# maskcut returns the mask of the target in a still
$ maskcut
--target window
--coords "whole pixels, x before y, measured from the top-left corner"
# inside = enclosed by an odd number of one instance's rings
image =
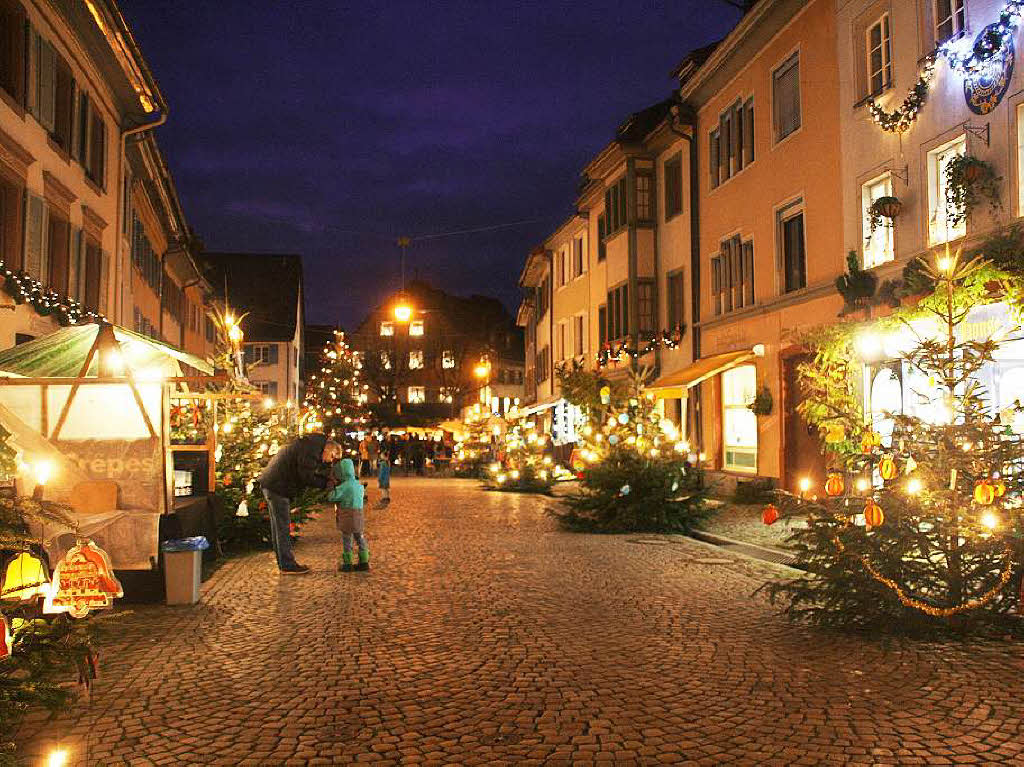
[[[48,218],[48,228],[46,240],[47,250],[46,262],[47,266],[46,283],[51,289],[66,295],[69,291],[68,281],[70,270],[70,223],[54,209],[50,207]]]
[[[409,355],[408,366],[410,370],[419,369],[423,368],[424,359],[423,350],[410,350]]]
[[[22,243],[24,186],[20,181],[16,182],[0,173],[0,258],[6,267],[16,271],[22,267],[23,259],[23,247]]]
[[[84,281],[84,299],[87,307],[97,311],[102,310],[106,299],[104,294],[103,265],[104,256],[98,243],[90,238],[86,238],[83,283]]]
[[[775,141],[780,141],[798,129],[801,124],[800,89],[799,82],[799,54],[795,54],[773,73],[773,98]]]
[[[806,287],[806,257],[805,250],[803,210],[791,213],[784,211],[780,213],[780,240],[782,247],[782,263],[784,271],[784,292],[791,292]]]
[[[245,344],[245,360],[246,364],[250,365],[258,363],[269,364],[278,364],[278,348],[276,344]]]
[[[585,347],[584,342],[584,335],[585,319],[584,315],[578,315],[573,318],[573,356],[578,357],[583,356]]]
[[[667,221],[683,211],[683,184],[681,155],[677,155],[664,163],[664,196],[665,220]]]
[[[681,328],[685,320],[685,302],[683,273],[681,270],[667,274],[667,309],[668,331],[672,332],[677,328]]]
[[[607,323],[608,321],[607,308],[604,304],[598,307],[598,322],[599,344],[599,348],[603,349],[608,339],[607,333],[608,331]]]
[[[420,403],[424,403],[426,400],[425,387],[421,386],[409,386],[407,390],[407,401],[412,404]]]
[[[536,382],[539,383],[547,380],[549,376],[550,360],[550,347],[546,345],[537,352],[536,359],[536,368],[535,372],[536,378]]]
[[[624,284],[609,292],[607,298],[608,326],[608,340],[616,341],[629,334],[628,284]]]
[[[638,311],[638,326],[640,335],[653,335],[656,331],[656,317],[655,288],[654,281],[650,279],[640,279],[637,283]]]
[[[605,209],[608,225],[606,236],[611,236],[627,225],[627,200],[626,177],[624,176],[605,190]]]
[[[720,114],[718,127],[709,134],[709,160],[712,188],[728,179],[753,162],[754,154],[753,99],[748,99],[745,103],[739,100],[728,109]]]
[[[25,106],[26,55],[25,50],[26,35],[25,30],[26,15],[19,3],[14,0],[0,0],[0,86],[18,105]]]
[[[409,327],[409,336],[424,336],[424,321],[420,320],[410,322]]]
[[[454,395],[457,390],[453,387],[440,387],[439,392],[439,397],[441,402],[449,404],[453,402]]]
[[[265,396],[276,397],[278,393],[278,383],[275,381],[257,381],[252,383],[257,387],[261,394]]]
[[[557,357],[560,361],[566,359],[568,350],[567,343],[567,336],[566,321],[558,322],[557,350]]]
[[[863,267],[868,268],[891,261],[894,257],[893,238],[893,224],[891,220],[883,218],[872,232],[870,208],[873,202],[881,197],[892,196],[892,179],[889,173],[864,184],[861,191],[864,242],[863,255]]]
[[[207,318],[205,325],[205,332],[206,340],[211,343],[215,341],[216,335],[216,328],[214,323],[211,318]]]
[[[606,257],[606,249],[605,238],[607,234],[607,220],[606,215],[603,213],[598,216],[598,253],[597,257],[598,261],[603,261]]]
[[[568,270],[567,255],[564,248],[559,251],[557,259],[557,284],[559,288],[567,284],[568,280]]]
[[[754,280],[753,247],[752,241],[743,242],[738,234],[728,240],[722,242],[720,254],[712,258],[711,265],[712,298],[713,310],[716,315],[753,305],[754,301]]]
[[[543,281],[537,292],[537,313],[536,315],[538,320],[547,312],[550,305],[551,285],[551,278],[549,274]]]
[[[572,256],[573,260],[572,267],[572,273],[574,278],[580,276],[586,272],[586,263],[584,251],[584,241],[582,235],[574,238]]]
[[[442,369],[454,369],[456,366],[456,360],[453,351],[449,350],[444,350],[442,354]]]
[[[635,177],[636,187],[636,220],[642,222],[652,222],[654,217],[653,190],[654,180],[652,175],[648,173],[637,173]]]
[[[936,45],[952,38],[960,36],[965,31],[965,15],[964,0],[935,0]]]
[[[380,336],[394,336],[394,323],[389,321],[385,321],[380,323]]]
[[[867,70],[870,95],[877,95],[890,85],[892,80],[890,28],[889,15],[886,13],[867,29]]]
[[[391,357],[390,353],[386,351],[380,351],[380,359],[383,370],[391,370],[392,366]]]
[[[748,408],[756,393],[756,368],[752,365],[745,365],[727,371],[721,374],[723,412],[723,436],[724,468],[728,470],[751,472],[757,472],[757,416]]]
[[[132,235],[131,250],[133,263],[146,283],[152,288],[154,292],[159,293],[162,268],[161,260],[159,256],[154,250],[142,223],[133,209],[132,216]]]
[[[929,219],[929,236],[930,244],[938,244],[966,236],[966,223],[958,211],[950,210],[947,204],[947,188],[946,169],[951,160],[966,152],[966,137],[962,135],[950,142],[928,153],[929,201],[930,214]],[[953,224],[951,213],[961,220]]]

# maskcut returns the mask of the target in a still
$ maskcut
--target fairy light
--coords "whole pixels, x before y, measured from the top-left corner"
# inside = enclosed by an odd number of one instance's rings
[[[911,495],[916,495],[923,491],[924,486],[922,481],[916,477],[911,477],[906,484],[906,492]]]

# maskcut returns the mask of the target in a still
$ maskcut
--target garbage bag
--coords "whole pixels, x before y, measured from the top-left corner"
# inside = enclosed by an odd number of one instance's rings
[[[166,540],[161,545],[161,551],[166,552],[202,551],[209,548],[209,542],[205,536],[194,536],[194,537]]]

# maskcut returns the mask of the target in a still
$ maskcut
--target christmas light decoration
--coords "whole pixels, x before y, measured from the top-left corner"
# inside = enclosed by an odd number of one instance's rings
[[[886,111],[872,98],[868,103],[869,110],[874,121],[883,131],[895,133],[904,133],[910,128],[927,101],[927,94],[935,74],[936,57],[932,53],[923,61],[918,78],[908,95],[899,107],[892,111]]]
[[[642,348],[632,349],[632,339],[628,337],[613,347],[610,343],[606,342],[596,357],[598,367],[603,367],[609,364],[621,362],[625,359],[633,360],[646,355],[659,348],[676,349],[681,345],[683,331],[682,326],[678,326],[672,331],[658,331]]]
[[[310,376],[300,420],[304,432],[322,432],[342,445],[348,455],[356,455],[359,435],[365,431],[369,421],[364,397],[359,396],[363,386],[361,379],[362,364],[357,353],[348,343],[343,332],[335,329],[333,339],[323,346],[320,357],[320,369]]]
[[[107,322],[102,314],[91,310],[72,298],[53,291],[24,271],[13,271],[5,267],[4,263],[0,260],[0,274],[4,279],[4,290],[18,304],[27,304],[32,306],[40,316],[55,316],[59,323],[65,326],[91,322]]]

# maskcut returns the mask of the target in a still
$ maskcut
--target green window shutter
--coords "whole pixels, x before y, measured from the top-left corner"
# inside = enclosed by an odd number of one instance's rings
[[[41,197],[28,193],[26,209],[25,244],[25,252],[23,262],[24,270],[34,278],[40,279],[44,241],[44,226],[45,206]]]

